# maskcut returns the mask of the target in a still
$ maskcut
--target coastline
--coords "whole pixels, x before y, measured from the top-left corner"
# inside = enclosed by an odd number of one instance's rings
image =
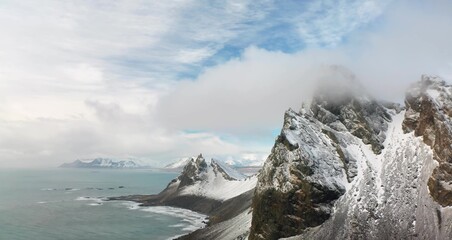
[[[179,208],[195,212],[206,216],[204,223],[205,225],[188,233],[172,237],[172,239],[182,240],[193,239],[202,239],[213,234],[216,234],[219,225],[242,214],[250,211],[251,203],[254,190],[253,189],[238,196],[224,201],[215,200],[200,196],[188,195],[177,195],[169,197],[165,194],[168,189],[166,189],[159,194],[153,195],[134,195],[114,197],[107,198],[107,201],[119,201],[132,202],[138,204],[139,207],[170,207]],[[223,225],[222,228],[226,228]]]

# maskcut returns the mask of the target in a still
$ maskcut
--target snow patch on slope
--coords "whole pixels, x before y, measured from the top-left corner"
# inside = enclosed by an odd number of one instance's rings
[[[217,164],[221,169],[222,170],[230,177],[236,180],[243,180],[247,178],[247,176],[241,173],[230,167],[230,166],[219,160],[212,159],[212,163]]]
[[[235,197],[252,189],[256,186],[257,180],[256,176],[249,177],[241,180],[233,181],[225,179],[222,174],[215,173],[210,165],[208,169],[203,177],[205,178],[201,181],[199,181],[192,185],[183,188],[180,194],[183,195],[194,195],[201,196],[218,200],[226,200]]]

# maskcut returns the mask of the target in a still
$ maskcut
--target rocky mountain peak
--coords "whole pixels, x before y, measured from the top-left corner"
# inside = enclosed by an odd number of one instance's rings
[[[185,186],[192,185],[197,181],[203,180],[202,179],[202,173],[203,173],[207,172],[207,168],[208,166],[206,161],[202,155],[200,153],[196,159],[192,158],[188,162],[185,166],[181,174],[178,178],[180,181],[179,187],[177,188],[181,188]]]
[[[318,226],[330,216],[333,202],[345,192],[343,168],[344,163],[338,153],[336,144],[332,142],[328,134],[331,129],[320,122],[310,113],[300,114],[290,109],[285,113],[283,127],[268,158],[259,174],[253,202],[253,215],[250,239],[276,239],[301,233],[304,228]]]
[[[380,102],[365,94],[356,94],[343,89],[329,95],[324,92],[315,96],[309,108],[305,106],[299,113],[289,109],[285,114],[283,127],[259,175],[253,202],[253,216],[249,239],[276,239],[298,235],[295,239],[390,239],[402,236],[415,239],[450,239],[452,231],[452,211],[444,206],[452,206],[452,88],[439,77],[425,75],[410,88],[406,96],[406,109],[397,104]]]
[[[416,136],[422,136],[424,142],[432,148],[435,159],[439,162],[439,166],[434,169],[433,173],[428,182],[430,193],[435,200],[440,204],[444,206],[452,206],[452,85],[447,85],[444,80],[437,76],[423,75],[419,81],[412,85],[406,94],[405,103],[407,107],[403,124],[403,128],[405,132],[414,132]]]
[[[381,165],[381,160],[376,157],[383,152],[389,124],[392,120],[392,114],[400,113],[403,109],[399,105],[379,102],[366,93],[353,75],[339,67],[339,86],[332,84],[321,84],[308,109],[304,107],[299,113],[290,109],[285,113],[283,127],[267,160],[259,175],[253,203],[253,218],[250,239],[274,239],[299,234],[305,230],[320,225],[330,217],[333,212],[333,205],[346,191],[346,186],[357,177],[359,168],[363,168],[363,164],[371,165],[365,174],[370,188],[376,188],[377,183],[371,183],[379,170],[377,166]],[[370,162],[363,163],[364,159]]]
[[[382,151],[385,138],[385,132],[387,129],[387,123],[391,121],[391,116],[387,111],[383,104],[374,99],[363,90],[361,86],[355,80],[346,85],[342,84],[338,89],[335,85],[330,85],[328,90],[321,88],[315,95],[312,101],[310,109],[316,119],[337,131],[347,131],[361,139],[366,144],[370,144],[374,152],[378,154]]]

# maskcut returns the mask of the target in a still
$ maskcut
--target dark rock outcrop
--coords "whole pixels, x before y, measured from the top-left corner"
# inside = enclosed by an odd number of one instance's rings
[[[342,183],[345,177],[342,171],[343,165],[334,143],[325,131],[334,131],[320,122],[309,114],[299,114],[289,109],[285,115],[283,128],[260,174],[253,202],[253,215],[250,239],[275,239],[300,234],[305,228],[318,226],[329,218],[334,201],[346,191]]]
[[[348,130],[350,133],[359,138],[366,144],[370,144],[374,153],[379,154],[383,148],[383,143],[385,139],[385,133],[387,129],[387,122],[391,121],[391,116],[387,112],[382,103],[378,102],[367,95],[359,83],[355,79],[352,75],[348,83],[344,86],[331,90],[331,86],[321,86],[314,96],[311,106],[311,110],[315,118],[332,128],[338,131]],[[386,103],[396,108],[398,108],[397,104]]]
[[[433,149],[435,159],[439,162],[439,166],[434,169],[433,173],[428,182],[430,193],[435,200],[443,206],[452,206],[452,94],[452,86],[447,85],[440,77],[423,75],[421,80],[413,85],[407,93],[405,101],[407,108],[403,125],[405,132],[409,132],[414,131],[416,136],[422,136],[424,142]]]
[[[201,153],[196,159],[191,159],[185,166],[181,174],[178,178],[180,182],[178,186],[178,189],[182,188],[186,186],[191,185],[198,181],[202,180],[203,173],[207,172],[207,166],[208,166],[205,159],[203,157]]]

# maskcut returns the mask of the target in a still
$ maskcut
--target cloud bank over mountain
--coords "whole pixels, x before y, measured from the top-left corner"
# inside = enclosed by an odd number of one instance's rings
[[[202,152],[209,156],[228,158],[254,157],[263,158],[269,151],[281,121],[280,117],[287,108],[299,109],[302,102],[308,100],[317,81],[323,78],[334,78],[328,66],[333,65],[345,66],[358,77],[375,96],[395,100],[406,87],[423,73],[439,74],[447,80],[452,79],[452,30],[448,25],[451,21],[452,3],[440,1],[319,1],[279,4],[269,0],[254,5],[252,1],[202,4],[194,1],[137,2],[123,1],[108,4],[101,1],[79,3],[71,2],[13,2],[2,3],[0,22],[2,32],[0,62],[0,160],[3,166],[52,166],[78,158],[91,158],[101,156],[146,158],[162,165],[184,156],[190,156]]]

